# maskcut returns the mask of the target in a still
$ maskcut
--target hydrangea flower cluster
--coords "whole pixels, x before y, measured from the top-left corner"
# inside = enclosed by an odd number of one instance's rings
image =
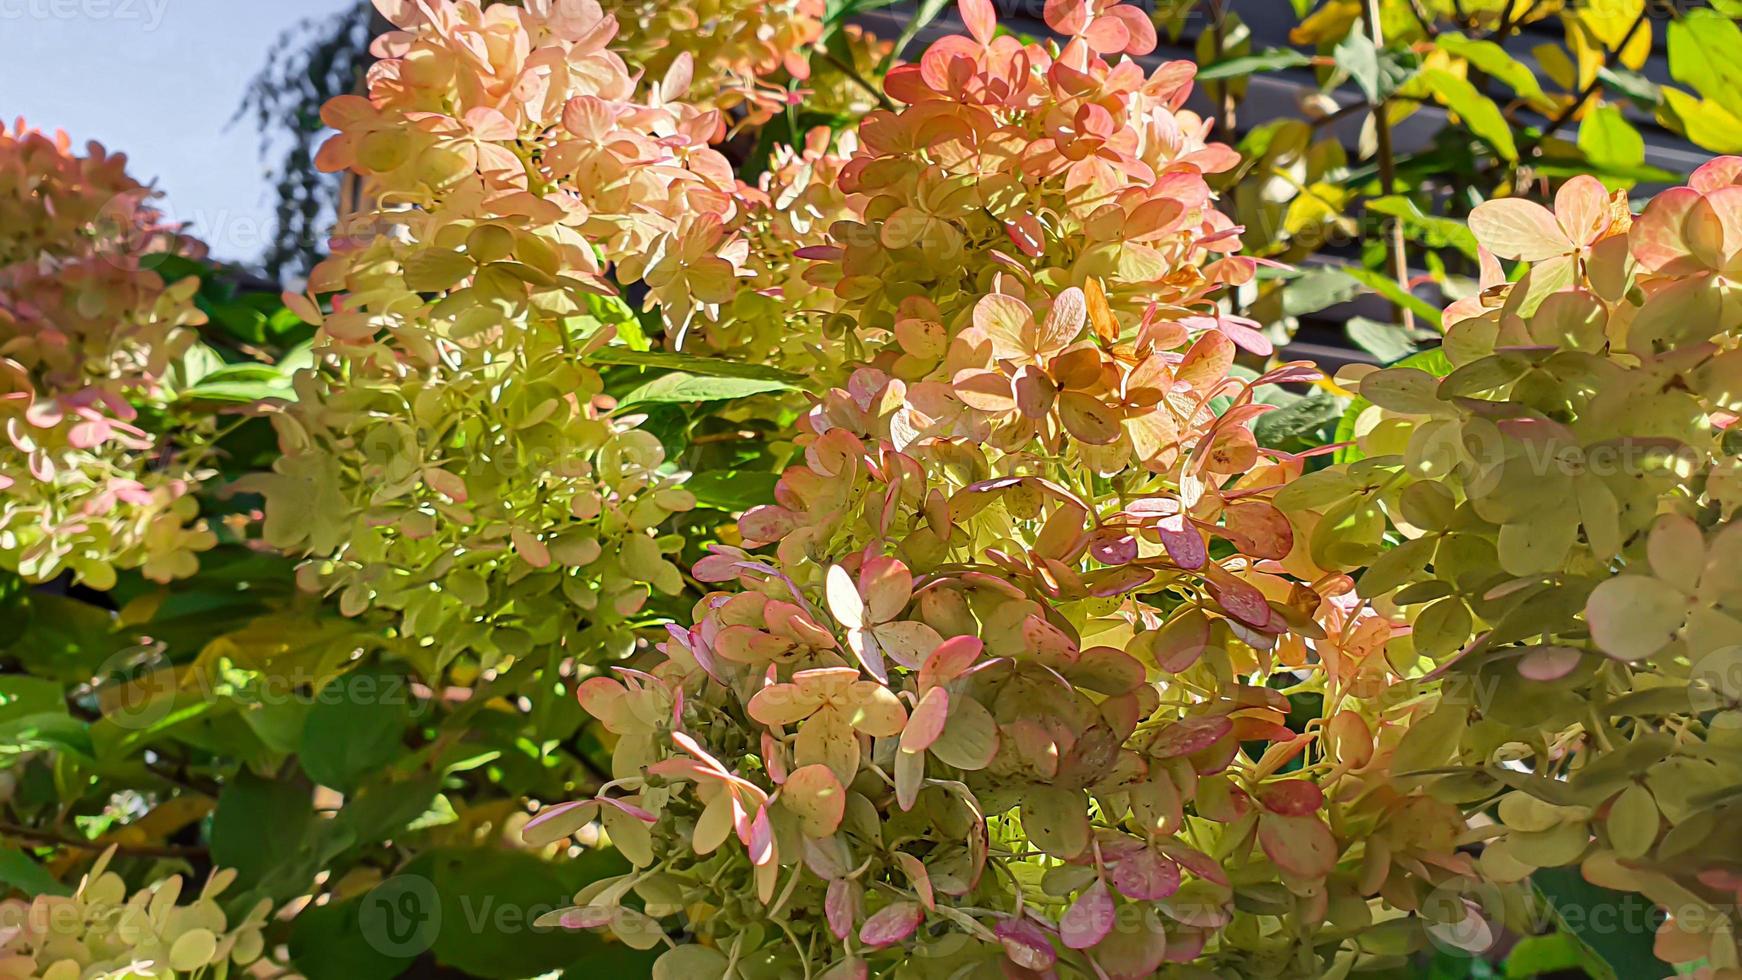
[[[1742,887],[1732,805],[1742,784],[1742,583],[1737,574],[1742,473],[1735,423],[1742,406],[1737,286],[1742,269],[1742,158],[1715,159],[1636,215],[1589,176],[1568,181],[1550,209],[1515,198],[1480,205],[1469,225],[1489,251],[1482,292],[1447,309],[1443,363],[1375,370],[1358,381],[1371,406],[1359,421],[1359,459],[1300,480],[1278,497],[1306,529],[1312,555],[1330,568],[1366,565],[1358,590],[1413,619],[1413,634],[1392,655],[1411,675],[1443,679],[1449,693],[1422,725],[1410,768],[1439,796],[1494,809],[1498,822],[1479,859],[1484,876],[1495,882],[1520,881],[1540,867],[1576,866],[1589,882],[1644,895],[1667,912],[1656,950],[1665,962],[1703,965],[1707,976],[1738,976],[1736,903]],[[1509,283],[1497,259],[1520,260],[1528,270]]]
[[[742,110],[745,125],[759,125],[794,102],[791,90],[780,82],[806,83],[812,74],[807,50],[821,37],[826,5],[823,0],[702,0],[680,4],[649,0],[610,0],[606,8],[622,26],[624,54],[652,77],[661,77],[681,58],[703,66],[690,100],[725,111]]]
[[[1216,305],[1216,290],[1253,274],[1204,179],[1234,161],[1184,109],[1192,66],[1107,60],[1153,46],[1147,18],[1133,7],[1055,0],[1046,10],[1063,46],[998,36],[988,0],[963,0],[968,36],[946,37],[887,82],[901,109],[869,116],[838,183],[854,216],[835,222],[805,276],[833,293],[848,333],[845,383],[823,395],[801,422],[803,461],[781,477],[774,502],[740,519],[741,547],[717,546],[693,574],[721,588],[698,603],[692,628],[673,627],[660,663],[587,680],[580,702],[615,737],[613,780],[597,797],[543,808],[525,828],[530,843],[553,844],[597,821],[638,870],[593,884],[552,920],[573,928],[606,926],[638,946],[682,935],[659,969],[709,975],[959,975],[966,969],[1147,978],[1167,964],[1227,965],[1258,977],[1376,963],[1422,940],[1425,898],[1474,871],[1454,847],[1467,828],[1455,806],[1384,783],[1401,730],[1421,702],[1372,698],[1397,680],[1381,654],[1394,628],[1353,595],[1348,578],[1316,569],[1271,498],[1302,461],[1259,449],[1251,430],[1260,386],[1313,377],[1303,365],[1283,364],[1250,381],[1230,376],[1238,346],[1268,354],[1262,335]],[[1353,943],[1378,929],[1392,942]]]
[[[193,328],[205,320],[192,301],[197,279],[168,284],[145,264],[151,256],[196,248],[162,223],[150,190],[126,175],[126,159],[93,144],[79,157],[63,135],[51,138],[20,123],[11,131],[0,129],[0,408],[7,434],[0,456],[0,489],[7,495],[0,519],[0,565],[36,582],[52,579],[68,569],[93,588],[109,588],[118,568],[139,568],[158,581],[189,575],[198,567],[193,554],[213,544],[187,491],[198,477],[174,440],[140,427],[138,405],[164,401],[166,375],[195,339]]]
[[[36,980],[80,980],[86,978],[224,976],[232,966],[242,969],[260,958],[265,946],[263,931],[272,903],[263,899],[241,921],[231,926],[217,899],[235,878],[234,871],[220,870],[211,875],[193,903],[179,904],[183,882],[179,876],[166,877],[128,896],[124,879],[108,869],[113,847],[97,860],[71,897],[42,895],[29,902],[15,899],[0,904],[6,926],[0,932],[0,977]]]
[[[267,541],[312,559],[303,567],[304,584],[337,593],[347,614],[378,606],[398,612],[404,633],[434,647],[438,663],[472,650],[488,661],[590,631],[582,648],[625,652],[633,637],[625,625],[648,598],[648,586],[673,594],[683,587],[679,569],[664,556],[681,543],[655,536],[667,516],[694,506],[653,435],[634,429],[640,418],[618,407],[583,360],[631,318],[612,282],[640,282],[675,334],[714,316],[737,294],[746,243],[727,230],[736,217],[732,168],[708,143],[721,129],[720,114],[675,102],[688,85],[689,59],[681,56],[644,99],[624,61],[610,49],[616,23],[589,0],[482,7],[476,0],[381,5],[402,29],[378,39],[368,94],[329,102],[324,119],[339,133],[321,150],[320,163],[366,177],[377,208],[361,216],[311,277],[310,294],[338,294],[327,313],[302,296],[288,298],[306,319],[319,324],[324,363],[298,378],[298,402],[276,417],[284,453],[273,474],[244,484],[265,493]]]

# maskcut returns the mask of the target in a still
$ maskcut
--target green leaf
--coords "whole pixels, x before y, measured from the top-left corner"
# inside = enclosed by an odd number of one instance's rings
[[[251,404],[269,399],[294,400],[295,394],[289,375],[274,366],[262,364],[237,364],[223,367],[208,373],[195,384],[183,390],[180,395],[181,401],[201,401],[240,404]]]
[[[409,683],[402,674],[365,669],[342,676],[320,690],[305,724],[299,756],[303,770],[316,782],[348,793],[364,776],[392,762],[405,753],[405,731],[411,716]]]
[[[302,893],[320,867],[321,856],[312,845],[318,830],[310,788],[288,781],[266,780],[244,771],[225,786],[220,794],[210,830],[210,849],[215,864],[238,871],[238,894],[254,893],[280,900]]]
[[[1287,281],[1283,287],[1282,303],[1284,315],[1299,316],[1316,312],[1351,300],[1361,294],[1361,285],[1337,268],[1316,268],[1307,270]]]
[[[1693,87],[1702,97],[1716,101],[1732,112],[1742,111],[1742,29],[1728,17],[1711,10],[1700,9],[1690,11],[1670,23],[1667,33],[1669,71],[1674,80]]]
[[[1617,66],[1601,68],[1598,73],[1599,78],[1610,91],[1626,98],[1632,99],[1644,106],[1656,107],[1662,100],[1662,90],[1657,84],[1638,72]]]
[[[0,676],[0,722],[7,722],[20,718],[38,714],[66,713],[63,685],[55,681],[26,675]]]
[[[1427,69],[1421,75],[1438,101],[1460,117],[1464,126],[1474,135],[1485,141],[1506,161],[1518,160],[1518,148],[1510,125],[1495,102],[1482,94],[1469,81],[1443,69]]]
[[[20,850],[10,847],[0,847],[0,882],[18,890],[30,897],[41,895],[65,896],[71,894],[71,889],[59,881],[45,868]]]
[[[1225,59],[1206,66],[1195,75],[1198,81],[1205,82],[1244,77],[1254,74],[1311,66],[1314,59],[1292,48],[1275,48],[1261,53]]]
[[[1399,361],[1416,351],[1417,346],[1401,326],[1383,323],[1363,317],[1353,317],[1346,326],[1349,338],[1360,349],[1372,355],[1382,364],[1389,364]]]
[[[1563,931],[1575,937],[1593,952],[1598,960],[1609,968],[1611,977],[1628,978],[1667,976],[1675,972],[1652,953],[1658,916],[1651,901],[1637,894],[1618,892],[1586,882],[1577,866],[1538,869],[1531,877],[1531,882],[1560,919]]]
[[[1478,242],[1463,222],[1448,218],[1424,214],[1412,199],[1402,194],[1376,197],[1365,204],[1368,210],[1396,218],[1403,224],[1405,233],[1410,239],[1433,249],[1454,247],[1471,259],[1476,259],[1479,253]]]
[[[1393,279],[1387,275],[1358,266],[1348,266],[1343,269],[1344,273],[1379,293],[1393,303],[1407,308],[1436,329],[1442,328],[1442,312],[1431,304],[1404,289]]]
[[[595,851],[576,859],[550,864],[528,853],[495,849],[452,848],[426,852],[405,866],[400,876],[423,879],[430,887],[416,890],[426,909],[399,909],[432,914],[438,924],[430,950],[440,963],[471,976],[509,980],[537,976],[563,967],[589,952],[589,946],[602,953],[611,944],[595,934],[530,928],[540,914],[572,904],[573,894],[593,879],[627,870],[626,862],[614,852]],[[369,925],[372,917],[365,915],[363,925]],[[395,905],[410,905],[401,898]]]
[[[1621,169],[1642,167],[1645,163],[1645,143],[1640,133],[1628,122],[1620,109],[1610,105],[1602,105],[1593,108],[1581,123],[1578,136],[1578,146],[1593,164],[1604,169]],[[1615,186],[1630,186],[1634,180],[1615,181]]]
[[[949,0],[921,0],[918,9],[907,23],[898,39],[880,67],[880,71],[886,71],[900,57],[913,38],[941,13]]]
[[[1340,418],[1346,404],[1344,400],[1323,389],[1314,389],[1310,394],[1299,398],[1283,408],[1261,415],[1253,425],[1253,433],[1260,445],[1271,448],[1285,448],[1293,441],[1315,442],[1320,438],[1317,434]]]
[[[416,957],[407,955],[389,955],[396,946],[373,935],[359,919],[366,895],[348,900],[308,906],[295,917],[289,942],[290,955],[297,970],[310,980],[351,980],[360,976],[391,980],[409,968]],[[405,928],[416,928],[407,921]]]
[[[622,406],[650,403],[691,404],[714,401],[726,401],[774,391],[791,390],[792,386],[784,382],[761,379],[696,375],[679,371],[664,375],[645,384],[626,395],[621,402]]]
[[[694,495],[700,505],[734,513],[741,512],[756,506],[772,502],[774,489],[779,476],[771,472],[745,471],[713,471],[697,473],[683,484],[683,488]]]
[[[1473,67],[1503,82],[1525,99],[1541,99],[1545,94],[1533,70],[1516,59],[1500,45],[1491,41],[1470,39],[1459,33],[1444,33],[1434,40],[1446,52],[1466,60]]]
[[[1509,980],[1527,980],[1543,975],[1584,968],[1591,963],[1592,957],[1575,938],[1565,933],[1557,932],[1545,935],[1525,937],[1516,944],[1505,960],[1504,975]]]
[[[1705,149],[1720,153],[1742,153],[1742,114],[1742,106],[1735,113],[1717,101],[1710,99],[1700,99],[1673,87],[1667,87],[1663,89],[1665,101],[1659,110],[1659,116],[1666,125],[1681,132],[1687,139]]]
[[[808,387],[807,379],[800,375],[761,365],[741,363],[722,359],[682,353],[661,351],[638,351],[616,347],[606,347],[590,355],[588,360],[595,363],[666,369],[704,377],[748,379],[779,383],[788,387],[800,389]]]

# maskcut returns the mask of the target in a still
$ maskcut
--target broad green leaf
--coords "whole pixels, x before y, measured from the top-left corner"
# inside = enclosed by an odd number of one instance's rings
[[[1315,268],[1304,271],[1285,282],[1282,288],[1282,303],[1284,314],[1291,316],[1299,316],[1320,311],[1355,298],[1361,291],[1361,284],[1336,268]]]
[[[1710,99],[1700,99],[1673,87],[1664,87],[1663,93],[1665,100],[1659,111],[1659,117],[1666,125],[1683,133],[1689,140],[1706,149],[1720,153],[1742,153],[1742,108],[1733,111],[1717,101]]]
[[[1573,935],[1589,948],[1611,972],[1610,977],[1624,979],[1670,976],[1675,971],[1654,956],[1653,947],[1656,918],[1650,901],[1640,896],[1615,891],[1592,884],[1585,880],[1577,867],[1542,868],[1530,877],[1532,883],[1560,920],[1562,931]]]
[[[214,864],[238,871],[238,893],[252,892],[279,900],[302,893],[320,868],[322,856],[313,845],[319,829],[312,802],[312,788],[290,781],[272,781],[244,772],[227,783],[219,797],[210,832],[210,845]]]
[[[1712,10],[1692,10],[1672,21],[1668,28],[1668,59],[1671,76],[1677,81],[1692,87],[1703,97],[1717,102],[1732,112],[1742,111],[1742,31],[1733,20]]]
[[[71,889],[57,879],[45,868],[19,849],[11,847],[0,847],[0,883],[12,887],[30,897],[41,895],[65,896],[71,894]]]
[[[1348,322],[1346,329],[1350,340],[1360,349],[1370,354],[1382,364],[1392,364],[1417,351],[1417,345],[1404,329],[1398,325],[1388,324],[1362,317],[1354,317]]]
[[[747,510],[758,505],[772,502],[774,489],[778,481],[778,475],[771,472],[749,470],[743,471],[716,470],[697,473],[683,484],[683,489],[694,495],[699,505],[735,513]]]
[[[795,388],[807,388],[807,379],[799,375],[769,367],[683,353],[662,351],[638,351],[617,347],[605,347],[589,355],[588,361],[600,364],[611,364],[664,369],[704,377],[751,379],[778,383]]]
[[[1407,237],[1432,249],[1453,247],[1472,259],[1478,256],[1478,244],[1475,237],[1462,221],[1422,213],[1415,201],[1403,195],[1380,196],[1365,203],[1368,210],[1398,218],[1402,223]]]
[[[1427,69],[1421,74],[1437,100],[1459,116],[1471,133],[1484,140],[1506,161],[1518,160],[1518,150],[1511,126],[1493,100],[1481,94],[1469,81],[1443,69]]]
[[[673,372],[652,380],[626,395],[621,402],[623,407],[652,403],[693,404],[712,401],[725,401],[773,391],[791,390],[792,386],[784,382],[762,379],[697,375],[681,372]]]
[[[1348,266],[1343,269],[1344,273],[1379,293],[1391,302],[1407,308],[1436,329],[1442,329],[1442,311],[1431,304],[1407,291],[1388,275],[1358,266]]]
[[[315,695],[316,702],[305,723],[299,757],[304,771],[316,782],[349,793],[365,775],[394,761],[406,752],[404,740],[411,713],[409,683],[405,675],[373,670],[359,670],[332,681]]]
[[[1313,59],[1299,51],[1289,48],[1278,48],[1255,54],[1225,59],[1206,66],[1195,75],[1198,81],[1205,82],[1244,77],[1254,74],[1311,66]]]
[[[1578,138],[1578,146],[1593,164],[1605,170],[1641,167],[1645,162],[1645,146],[1643,136],[1626,120],[1619,107],[1602,105],[1592,109],[1581,123]],[[1615,187],[1631,186],[1634,181],[1605,181]]]
[[[1545,94],[1533,70],[1516,59],[1500,45],[1492,41],[1470,39],[1458,32],[1440,34],[1435,40],[1439,47],[1451,54],[1467,61],[1475,68],[1503,82],[1525,99],[1542,99]]]

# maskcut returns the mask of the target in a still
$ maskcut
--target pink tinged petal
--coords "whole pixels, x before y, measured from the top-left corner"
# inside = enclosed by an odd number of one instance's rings
[[[959,0],[958,5],[962,21],[972,37],[982,45],[989,45],[995,35],[996,25],[996,13],[990,0]]]
[[[928,909],[935,908],[935,895],[929,872],[924,863],[919,858],[905,852],[897,852],[895,858],[924,906]]]
[[[853,931],[861,912],[861,888],[854,882],[844,878],[836,878],[829,883],[825,899],[825,916],[831,933],[838,939],[846,939]]]
[[[1517,668],[1520,675],[1530,680],[1544,682],[1558,680],[1573,672],[1578,667],[1584,652],[1575,648],[1559,646],[1547,646],[1533,649],[1520,660]]]
[[[1164,547],[1175,564],[1185,569],[1202,569],[1208,560],[1208,550],[1202,533],[1189,523],[1184,514],[1175,514],[1164,518],[1156,525],[1156,531]]]
[[[1042,352],[1051,353],[1063,350],[1080,334],[1087,319],[1087,302],[1085,294],[1080,288],[1073,286],[1061,292],[1055,299],[1041,327],[1039,348]]]
[[[1113,928],[1117,912],[1115,902],[1104,881],[1097,878],[1062,915],[1059,922],[1060,935],[1065,946],[1072,949],[1086,949],[1101,941]]]
[[[1645,271],[1667,275],[1686,275],[1704,271],[1704,266],[1695,258],[1684,239],[1683,230],[1688,215],[1703,198],[1699,193],[1687,188],[1673,188],[1656,196],[1635,221],[1629,233],[1630,247],[1639,264]]]
[[[865,562],[858,576],[857,591],[863,598],[863,604],[868,614],[869,622],[882,623],[895,619],[906,607],[912,596],[913,577],[903,562],[892,557],[876,557]]]
[[[1725,187],[1742,183],[1742,156],[1725,156],[1716,158],[1697,168],[1689,178],[1689,186],[1703,193],[1709,193]]]
[[[962,634],[945,640],[930,654],[921,670],[919,679],[921,690],[948,683],[973,666],[984,653],[984,643],[977,637]]]
[[[1569,252],[1571,245],[1552,212],[1538,204],[1518,198],[1505,198],[1485,202],[1472,210],[1468,220],[1470,229],[1481,243],[1500,257],[1535,262]]]
[[[74,449],[89,449],[100,445],[109,437],[110,425],[103,420],[79,422],[70,428],[68,435],[68,442]]]
[[[1728,186],[1707,194],[1706,201],[1716,215],[1723,231],[1722,242],[1722,253],[1727,268],[1737,253],[1742,252],[1742,186]]]
[[[672,732],[673,742],[693,757],[707,769],[716,774],[723,776],[729,776],[729,771],[719,761],[709,753],[688,733],[681,731]]]
[[[1181,871],[1177,863],[1144,847],[1122,861],[1113,869],[1112,880],[1115,887],[1128,898],[1139,901],[1155,901],[1168,898],[1177,892],[1181,883]]]
[[[1037,614],[1030,614],[1021,625],[1021,633],[1027,650],[1053,660],[1069,659],[1078,652],[1077,644],[1064,632]]]
[[[1006,221],[1005,228],[1007,235],[1020,251],[1030,257],[1038,257],[1045,253],[1045,229],[1039,220],[1032,215],[1024,213]]]
[[[1589,175],[1580,175],[1570,180],[1560,188],[1555,197],[1555,214],[1561,230],[1571,243],[1582,246],[1588,246],[1596,241],[1608,228],[1612,222],[1608,192],[1597,178]]]
[[[1148,753],[1158,759],[1166,759],[1186,756],[1210,747],[1232,731],[1232,721],[1225,716],[1206,716],[1184,719],[1162,730],[1148,747]]]
[[[563,911],[558,920],[559,927],[570,930],[579,930],[599,928],[609,925],[616,915],[616,909],[606,906],[587,906]]]
[[[763,505],[746,512],[738,521],[739,530],[747,546],[778,541],[797,528],[797,519],[790,511],[775,505]]]
[[[1315,813],[1324,805],[1324,795],[1317,785],[1301,779],[1293,779],[1284,781],[1265,784],[1258,787],[1254,795],[1261,806],[1273,813],[1289,816],[1303,816]]]
[[[1155,26],[1148,13],[1137,7],[1123,4],[1104,11],[1103,16],[1120,20],[1126,28],[1129,38],[1124,48],[1124,53],[1139,57],[1151,53],[1159,42]]]
[[[1266,813],[1259,816],[1259,840],[1264,853],[1281,869],[1291,874],[1306,878],[1323,878],[1335,868],[1339,853],[1339,845],[1328,827],[1316,816],[1286,816]]]
[[[994,932],[1000,941],[1009,960],[1018,967],[1033,971],[1044,971],[1050,969],[1057,961],[1057,953],[1047,932],[1033,921],[1025,918],[1013,918],[1000,921],[994,928]]]
[[[900,943],[912,936],[924,919],[925,913],[923,908],[918,902],[904,901],[890,905],[870,916],[860,929],[859,938],[862,943],[875,948],[882,948]]]
[[[915,708],[901,736],[900,746],[902,751],[912,753],[924,752],[941,735],[948,717],[949,697],[947,689],[941,686],[929,689]]]
[[[1706,268],[1719,269],[1724,266],[1726,256],[1725,241],[1726,235],[1723,221],[1713,204],[1713,197],[1707,196],[1696,202],[1683,219],[1682,237],[1694,257]]]
[[[872,630],[864,628],[855,628],[850,631],[848,637],[848,646],[866,672],[881,683],[887,683],[889,679],[888,672],[883,650]]]
[[[790,774],[780,792],[780,799],[787,809],[798,817],[801,831],[812,838],[825,837],[835,832],[843,818],[846,801],[846,792],[840,781],[826,765],[811,765],[797,769]]]
[[[522,840],[531,847],[541,847],[565,839],[591,822],[597,814],[599,806],[593,799],[563,803],[543,808],[523,825],[521,832]]]
[[[609,678],[597,677],[584,682],[576,688],[577,701],[584,710],[602,723],[607,730],[615,734],[629,734],[633,716],[626,704],[627,692],[623,685]]]
[[[749,839],[745,842],[750,860],[757,866],[767,865],[775,860],[775,845],[773,831],[767,808],[762,806],[758,811],[750,826]]]

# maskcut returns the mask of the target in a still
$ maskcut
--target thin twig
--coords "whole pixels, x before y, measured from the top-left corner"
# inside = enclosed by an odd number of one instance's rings
[[[1602,70],[1608,67],[1610,60],[1625,50],[1646,23],[1652,8],[1649,1],[1614,50],[1605,49],[1602,65],[1572,103],[1552,120],[1543,130],[1533,149],[1539,151],[1541,143],[1549,138],[1564,125],[1571,121],[1600,88]]]
[[[1408,6],[1429,40],[1437,38],[1439,32],[1428,13],[1422,5],[1421,0],[1409,0]]]
[[[138,856],[204,859],[210,855],[208,849],[202,846],[166,845],[135,845],[119,842],[108,842],[77,837],[0,822],[0,835],[10,836],[46,845],[61,846],[100,852],[114,846],[119,853]]]
[[[1396,178],[1391,129],[1387,113],[1388,100],[1382,98],[1374,110],[1379,170],[1383,195],[1390,196],[1396,193]],[[1393,273],[1401,289],[1406,293],[1410,292],[1408,262],[1402,219],[1392,219],[1389,250]],[[1370,37],[1376,49],[1383,48],[1383,37],[1378,0],[1366,0],[1364,11]],[[1403,330],[1412,335],[1415,329],[1414,313],[1406,306],[1398,304]]]
[[[841,72],[875,98],[885,111],[896,111],[897,107],[891,99],[853,66],[847,63],[825,48],[819,48],[818,52],[824,61]]]

